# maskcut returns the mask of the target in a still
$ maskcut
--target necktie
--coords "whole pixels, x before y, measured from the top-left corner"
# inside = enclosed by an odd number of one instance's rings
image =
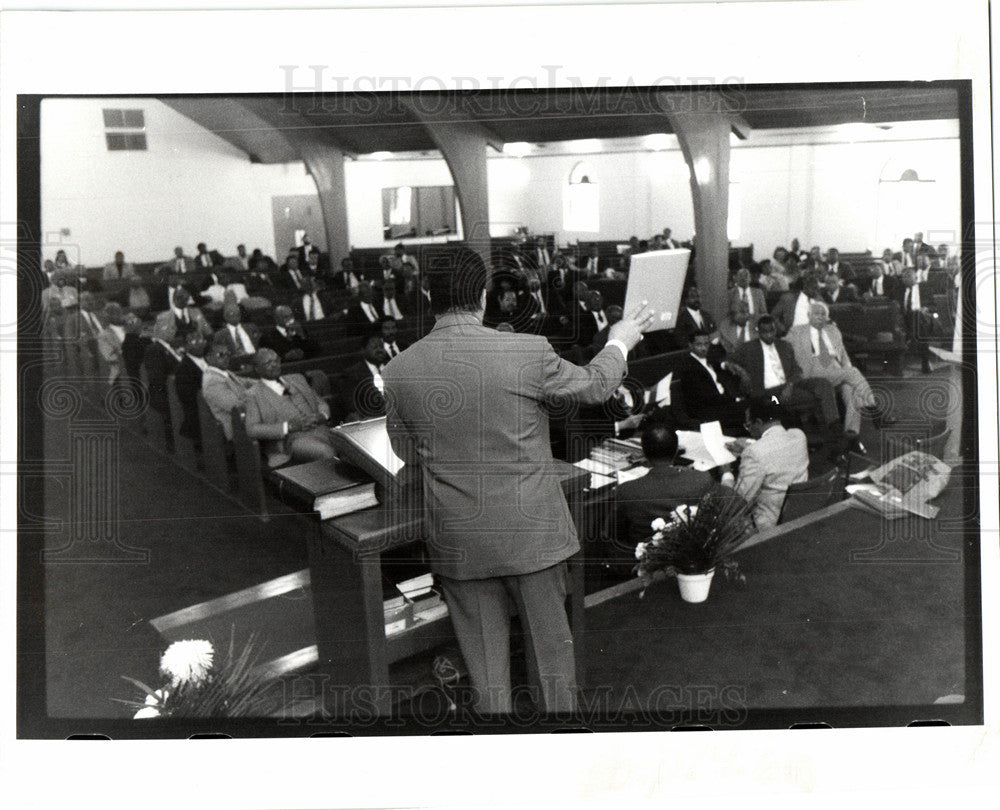
[[[818,330],[819,356],[820,364],[824,367],[831,365],[833,359],[823,335],[822,330]]]
[[[185,264],[182,257],[176,260],[176,268],[177,272],[181,273],[185,273]]]
[[[309,320],[315,320],[315,296],[310,294],[309,301]]]

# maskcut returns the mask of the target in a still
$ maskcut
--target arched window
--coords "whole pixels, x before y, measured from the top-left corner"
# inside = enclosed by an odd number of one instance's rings
[[[563,228],[567,231],[595,233],[599,231],[599,188],[591,165],[585,161],[580,161],[573,168],[569,176],[569,181],[564,191],[564,215]]]

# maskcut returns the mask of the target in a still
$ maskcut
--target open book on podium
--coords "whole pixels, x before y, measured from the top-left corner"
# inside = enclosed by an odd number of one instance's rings
[[[335,460],[324,459],[280,469],[272,473],[280,494],[306,504],[324,520],[377,506],[379,502],[376,487],[391,488],[396,474],[404,464],[392,450],[386,428],[385,417],[343,424],[331,431],[339,458]]]

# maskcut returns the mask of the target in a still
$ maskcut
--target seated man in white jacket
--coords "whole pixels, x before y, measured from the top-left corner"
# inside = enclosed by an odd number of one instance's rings
[[[809,462],[806,435],[799,429],[786,430],[780,422],[781,408],[771,399],[760,398],[751,400],[747,413],[746,427],[755,441],[744,448],[741,454],[739,476],[735,488],[738,494],[755,503],[753,515],[758,530],[776,526],[788,485],[807,481]]]

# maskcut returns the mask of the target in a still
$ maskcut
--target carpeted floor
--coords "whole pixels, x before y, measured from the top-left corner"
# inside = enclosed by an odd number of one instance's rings
[[[761,706],[869,705],[889,700],[918,703],[954,691],[961,682],[961,582],[959,565],[921,569],[874,563],[848,577],[817,548],[818,557],[799,558],[799,550],[776,543],[747,558],[747,591],[736,591],[716,582],[707,611],[682,604],[671,581],[651,589],[640,603],[632,594],[589,610],[590,685],[607,685],[616,696],[629,684],[637,694],[660,685],[728,685],[743,690],[737,700]],[[150,550],[147,565],[49,564],[45,566],[45,613],[48,710],[51,717],[111,718],[128,716],[111,698],[136,695],[122,674],[153,682],[164,644],[149,619],[307,567],[301,521],[285,513],[265,524],[194,475],[183,470],[137,435],[121,434],[119,535],[126,544]],[[943,418],[950,406],[945,369],[924,377],[911,365],[904,379],[873,380],[875,388],[899,418]],[[69,458],[69,420],[51,417],[45,423],[46,459],[54,461]],[[46,517],[59,522],[68,514],[68,490],[52,477],[46,487]],[[934,667],[898,666],[917,640],[938,652]],[[866,421],[861,439],[877,453],[878,435]],[[64,542],[65,524],[45,537],[48,547],[60,547]],[[881,616],[882,596],[897,618],[891,626]],[[787,566],[808,561],[815,567],[788,573]],[[918,570],[924,570],[918,587],[910,583]],[[101,415],[84,412],[78,420]]]

